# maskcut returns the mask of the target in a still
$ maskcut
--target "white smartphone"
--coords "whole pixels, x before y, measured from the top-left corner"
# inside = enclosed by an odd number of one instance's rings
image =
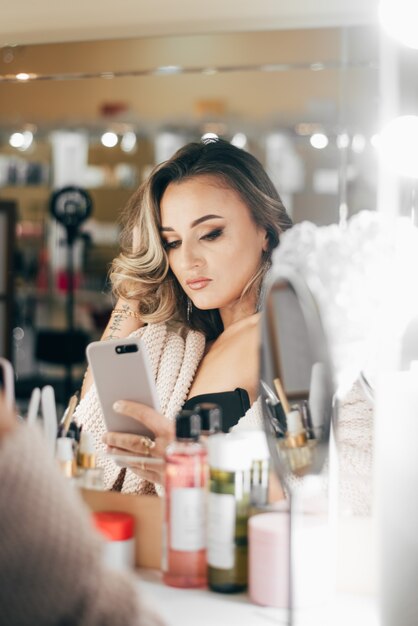
[[[91,342],[86,349],[87,359],[92,373],[107,429],[114,432],[122,432],[146,436],[155,439],[154,433],[137,420],[113,411],[114,402],[120,400],[136,401],[154,408],[159,411],[159,401],[148,355],[144,344],[140,338],[127,338],[114,340]]]

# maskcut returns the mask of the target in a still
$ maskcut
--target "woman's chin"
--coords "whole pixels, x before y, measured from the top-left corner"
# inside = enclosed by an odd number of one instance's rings
[[[224,303],[220,303],[219,300],[200,300],[196,299],[196,302],[193,302],[193,307],[194,307],[199,310],[204,311],[216,309],[218,309],[225,305],[222,304]]]

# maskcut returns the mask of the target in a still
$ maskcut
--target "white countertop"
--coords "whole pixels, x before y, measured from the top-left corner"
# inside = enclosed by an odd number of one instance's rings
[[[207,590],[179,589],[162,584],[161,573],[153,570],[138,570],[138,585],[149,604],[154,607],[165,620],[168,626],[232,626],[236,624],[242,626],[266,626],[274,624],[281,626],[288,623],[287,610],[259,606],[252,603],[247,594],[225,594],[215,593]],[[295,614],[294,626],[359,626],[363,624],[370,626],[378,626],[376,604],[373,596],[368,595],[339,593],[327,609],[305,609]]]

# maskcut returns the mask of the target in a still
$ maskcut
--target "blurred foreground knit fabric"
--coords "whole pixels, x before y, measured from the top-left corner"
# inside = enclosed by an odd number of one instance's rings
[[[163,624],[151,611],[140,604],[134,582],[129,576],[106,569],[102,563],[100,541],[92,527],[89,514],[77,493],[59,472],[54,460],[50,456],[36,428],[20,426],[13,432],[5,436],[0,442],[0,622],[2,626],[70,626],[127,626],[135,624],[142,626],[157,626]]]

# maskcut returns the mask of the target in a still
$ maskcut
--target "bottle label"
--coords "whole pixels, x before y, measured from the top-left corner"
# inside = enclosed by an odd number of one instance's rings
[[[165,521],[163,521],[162,530],[162,543],[161,564],[161,568],[162,572],[167,572],[168,570],[168,554],[167,549],[168,551],[167,544],[167,525]]]
[[[183,551],[195,551],[204,549],[206,545],[205,502],[205,490],[201,488],[175,488],[171,490],[170,505],[170,511],[171,515],[170,524],[170,548],[174,550]]]
[[[234,495],[213,493],[209,493],[208,534],[208,551],[207,556],[208,564],[212,567],[222,569],[233,569],[235,562],[235,542],[236,510],[236,504]]]

